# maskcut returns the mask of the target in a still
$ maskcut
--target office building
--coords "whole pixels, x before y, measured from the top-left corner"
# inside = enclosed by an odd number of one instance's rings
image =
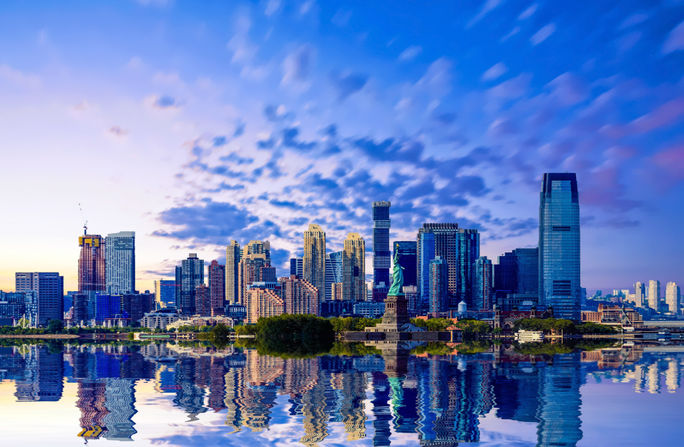
[[[151,312],[155,309],[155,295],[146,291],[142,293],[125,294],[121,296],[121,308],[123,317],[129,319],[132,326],[137,326],[145,314]],[[192,297],[194,301],[194,296],[195,296],[193,292]],[[194,302],[193,302],[192,307],[194,311]]]
[[[343,259],[343,292],[344,300],[359,301],[364,301],[366,296],[365,281],[365,243],[362,237],[357,233],[348,233],[347,237],[344,242]]]
[[[225,266],[220,264],[215,260],[210,263],[208,270],[208,280],[210,299],[211,316],[221,316],[225,314],[225,279],[226,275],[225,270]]]
[[[373,301],[380,302],[385,300],[390,285],[389,272],[391,262],[390,241],[390,212],[391,202],[387,201],[377,201],[372,203],[373,233]]]
[[[303,278],[315,287],[319,295],[318,299],[319,301],[325,298],[326,264],[326,235],[319,225],[315,224],[310,224],[307,231],[304,232]]]
[[[177,308],[180,313],[184,315],[193,315],[195,312],[195,294],[197,286],[204,284],[204,261],[198,258],[197,253],[190,253],[187,259],[183,260],[180,265],[176,269],[176,283],[181,285],[178,289],[178,297]]]
[[[135,293],[135,232],[129,231],[122,232],[109,234],[105,239],[105,273],[106,293],[113,294]]]
[[[579,321],[581,304],[580,289],[580,230],[578,190],[575,173],[545,173],[543,179],[540,197],[539,243],[539,301],[541,305],[552,308],[555,317]]]
[[[518,310],[529,310],[538,303],[539,272],[538,263],[538,248],[518,248],[499,257],[493,271],[493,286],[496,302],[500,309],[505,311]]]
[[[674,282],[668,282],[666,285],[666,292],[665,301],[667,308],[668,312],[672,313],[676,315],[680,312],[680,287]]]
[[[659,311],[659,307],[661,292],[661,286],[660,281],[656,280],[649,280],[648,289],[648,307],[655,311]]]
[[[430,262],[435,256],[435,237],[434,233],[427,231],[419,231],[417,238],[417,277],[420,308],[419,312],[423,310],[427,310],[429,306],[430,286]]]
[[[54,319],[62,321],[63,317],[63,300],[64,296],[63,277],[55,272],[17,272],[15,275],[15,291],[21,293],[26,293],[27,297],[25,304],[25,312],[30,323],[33,327],[40,326],[46,326],[50,320]]]
[[[335,252],[329,253],[326,257],[326,268],[325,275],[326,279],[325,286],[325,300],[330,300],[334,299],[332,295],[333,293],[333,284],[343,282],[343,270],[342,266],[343,252]]]
[[[155,297],[157,308],[161,309],[164,308],[176,307],[176,284],[175,280],[154,280],[155,290]]]
[[[646,303],[646,298],[645,285],[641,282],[636,282],[634,288],[635,286],[635,291],[634,300],[635,306],[641,308],[645,307]]]
[[[336,282],[331,284],[331,296],[329,301],[340,301],[344,300],[343,289],[343,283],[341,282]]]
[[[487,311],[492,310],[493,303],[492,300],[492,262],[486,257],[479,257],[475,263],[473,279],[473,307],[469,308],[472,310]]]
[[[267,241],[257,241],[250,241],[244,248],[242,252],[238,270],[239,289],[238,304],[244,304],[246,293],[252,283],[260,281],[276,281],[274,271],[270,269],[270,264],[271,260],[270,253],[270,243]]]
[[[470,309],[476,309],[478,304],[474,302],[473,283],[474,282],[473,275],[476,261],[480,256],[480,245],[479,232],[474,229],[459,229],[457,233],[458,241],[458,249],[456,269],[457,273],[456,284],[456,294],[455,298],[451,293],[450,307],[455,308],[459,302],[465,301]]]
[[[430,262],[430,273],[429,280],[430,284],[429,299],[429,313],[435,316],[448,310],[449,305],[448,286],[448,270],[446,261],[440,256],[435,256]]]
[[[416,241],[395,241],[393,244],[393,252],[392,259],[397,258],[399,263],[404,269],[403,273],[404,277],[404,286],[417,286],[417,245]]]
[[[105,250],[103,238],[99,235],[91,235],[85,234],[79,237],[80,254],[78,264],[78,291],[93,296],[95,292],[105,292],[106,288],[105,267]]]
[[[122,315],[121,303],[122,295],[102,294],[99,293],[94,296],[93,305],[92,317],[95,321],[95,325],[103,325],[108,320],[123,316]]]
[[[239,243],[233,239],[226,249],[226,264],[225,268],[226,276],[225,280],[226,300],[227,304],[237,304],[239,297],[239,265],[241,257],[241,251]]]
[[[194,314],[202,316],[211,316],[212,309],[211,308],[210,293],[210,289],[203,284],[201,284],[196,286],[195,293],[195,304],[194,306],[195,310]]]
[[[317,288],[307,280],[299,279],[294,276],[291,276],[282,282],[283,287],[284,305],[284,313],[291,314],[304,314],[319,315],[319,298],[320,294]]]
[[[25,292],[6,292],[0,291],[0,325],[5,326],[13,326],[21,319],[25,316],[26,301]]]

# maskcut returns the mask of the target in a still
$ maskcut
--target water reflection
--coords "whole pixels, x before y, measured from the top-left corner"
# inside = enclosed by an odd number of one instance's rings
[[[345,443],[357,442],[387,447],[396,437],[424,446],[455,446],[462,442],[479,442],[481,419],[488,414],[500,419],[537,424],[537,445],[574,446],[582,439],[580,387],[588,380],[634,383],[634,392],[660,393],[677,391],[681,381],[680,370],[684,362],[684,350],[675,347],[666,349],[632,346],[586,351],[573,350],[551,355],[518,350],[511,346],[491,346],[483,352],[467,355],[458,354],[458,345],[448,349],[449,355],[410,354],[415,345],[403,343],[373,345],[381,354],[357,356],[322,356],[310,358],[285,358],[259,354],[255,349],[217,348],[197,345],[154,344],[142,345],[21,345],[0,347],[0,379],[14,382],[16,402],[61,400],[64,388],[63,378],[76,385],[76,405],[80,413],[80,437],[88,439],[127,440],[136,439],[136,389],[139,381],[152,382],[156,394],[170,395],[172,404],[185,414],[187,424],[197,420],[208,411],[225,416],[225,441],[245,430],[258,435],[290,419],[302,427],[299,443],[309,446],[324,444],[332,437]]]

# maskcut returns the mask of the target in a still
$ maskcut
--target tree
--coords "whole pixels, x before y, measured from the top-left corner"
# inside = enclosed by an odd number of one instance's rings
[[[62,320],[55,319],[51,319],[48,323],[47,328],[47,332],[52,333],[59,333],[63,331],[64,327]]]

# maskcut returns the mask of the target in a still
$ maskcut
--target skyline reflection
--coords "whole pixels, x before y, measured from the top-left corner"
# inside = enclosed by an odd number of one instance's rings
[[[138,424],[139,412],[150,413],[150,407],[136,408],[140,395],[147,402],[150,393],[171,398],[160,402],[165,411],[182,412],[184,424],[197,424],[206,414],[219,414],[223,428],[212,426],[224,443],[239,445],[247,438],[262,443],[274,443],[273,433],[286,426],[298,427],[294,441],[307,446],[335,443],[388,446],[395,442],[426,446],[448,446],[480,442],[483,417],[536,425],[536,441],[524,445],[576,446],[581,443],[583,432],[581,388],[588,382],[629,383],[634,393],[675,394],[680,389],[684,350],[677,347],[653,348],[637,346],[566,352],[550,355],[523,353],[512,346],[494,345],[484,352],[466,355],[455,352],[449,355],[410,354],[415,345],[396,344],[375,346],[383,355],[345,356],[327,355],[309,358],[284,358],[260,354],[255,350],[229,346],[224,349],[199,345],[151,344],[143,345],[105,345],[65,344],[0,346],[0,380],[14,385],[14,403],[61,402],[66,389],[75,384],[80,432],[71,434],[75,438],[125,441],[146,439]],[[166,440],[173,445],[189,444],[191,437]],[[0,411],[11,411],[12,405],[4,402]]]

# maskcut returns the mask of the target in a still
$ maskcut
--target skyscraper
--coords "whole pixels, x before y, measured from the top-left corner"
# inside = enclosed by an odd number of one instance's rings
[[[458,241],[458,245],[456,269],[457,273],[456,284],[456,297],[452,292],[450,305],[452,308],[457,306],[459,302],[464,301],[467,303],[469,309],[475,310],[478,304],[474,302],[473,283],[473,274],[475,270],[475,264],[480,255],[480,251],[479,247],[480,243],[479,234],[476,229],[459,229],[457,235]]]
[[[270,280],[275,281],[275,278],[271,278],[273,272],[270,268],[270,242],[257,240],[255,241],[250,241],[244,248],[242,252],[238,270],[239,287],[238,304],[245,304],[244,300],[249,286],[254,282]],[[264,273],[267,273],[268,278],[264,279]]]
[[[492,309],[492,262],[486,257],[479,257],[476,262],[474,267],[473,284],[473,305],[472,310],[488,311]]]
[[[129,231],[109,234],[105,240],[105,280],[107,293],[112,294],[126,294],[135,292],[135,232]]]
[[[417,238],[417,275],[419,302],[419,307],[418,312],[428,309],[429,305],[430,289],[430,262],[435,256],[435,237],[434,233],[427,231],[419,231]]]
[[[448,310],[449,303],[447,286],[448,280],[448,270],[446,261],[440,256],[435,256],[430,262],[429,267],[430,271],[429,276],[429,280],[430,284],[429,289],[429,312],[433,315],[437,315]]]
[[[645,286],[641,281],[640,283],[639,281],[635,283],[635,303],[636,307],[644,307],[645,303],[646,296],[645,291]]]
[[[210,316],[212,313],[210,290],[208,287],[203,284],[199,284],[195,289],[194,294],[195,298],[194,309],[194,313],[201,316]]]
[[[390,284],[389,277],[389,272],[391,260],[390,243],[390,212],[391,202],[387,201],[377,201],[372,203],[373,233],[373,265],[374,269],[373,284],[373,301],[384,301]]]
[[[240,244],[234,240],[226,247],[226,264],[225,269],[226,273],[225,278],[226,302],[229,304],[237,304],[239,295],[239,264],[241,256]]]
[[[499,257],[499,261],[494,267],[494,290],[498,304],[502,310],[507,310],[530,308],[537,305],[538,301],[539,274],[538,261],[539,257],[537,248],[518,248]]]
[[[399,263],[404,269],[403,273],[404,277],[404,286],[417,286],[417,245],[416,241],[395,241],[393,244],[393,258],[397,255]]]
[[[293,257],[295,258],[290,258],[290,276],[294,275],[298,278],[303,278],[303,261],[302,257]]]
[[[348,233],[347,237],[344,242],[343,259],[343,292],[344,300],[359,301],[365,300],[365,243],[362,237],[357,233]]]
[[[208,270],[208,278],[210,301],[211,315],[216,316],[225,315],[225,266],[220,264],[215,260],[210,263]]]
[[[183,260],[180,267],[176,268],[176,283],[180,284],[179,295],[180,300],[177,304],[177,308],[181,314],[191,315],[195,313],[195,296],[197,286],[204,284],[204,261],[198,258],[196,253],[190,253],[187,259]]]
[[[63,317],[63,299],[64,295],[63,278],[59,273],[51,272],[17,272],[15,275],[15,291],[22,293],[31,294],[31,298],[26,300],[26,307],[25,311],[32,326],[45,326],[53,319],[62,321]]]
[[[666,285],[666,296],[665,301],[669,312],[670,312],[676,315],[680,312],[680,287],[674,282],[668,282]]]
[[[104,241],[100,235],[91,235],[85,234],[79,237],[80,255],[78,265],[78,291],[84,293],[94,296],[94,292],[104,292],[106,289],[105,266],[105,256]]]
[[[158,308],[176,307],[176,300],[175,296],[176,290],[176,284],[174,280],[154,280],[155,288],[155,299]]]
[[[307,231],[304,232],[303,278],[317,288],[318,297],[319,301],[325,298],[326,247],[326,235],[319,225],[315,224],[310,224]]]
[[[580,232],[578,191],[575,173],[545,173],[543,179],[540,197],[539,243],[539,296],[540,304],[553,308],[555,318],[564,318],[576,321],[580,319],[581,298],[580,293]]]
[[[326,255],[326,267],[325,276],[326,280],[325,285],[325,299],[329,301],[333,299],[333,284],[343,282],[343,271],[342,267],[343,251],[333,252]],[[341,294],[339,298],[341,300]]]
[[[655,311],[659,311],[659,305],[661,293],[661,286],[660,281],[656,280],[649,280],[648,289],[648,306]]]

